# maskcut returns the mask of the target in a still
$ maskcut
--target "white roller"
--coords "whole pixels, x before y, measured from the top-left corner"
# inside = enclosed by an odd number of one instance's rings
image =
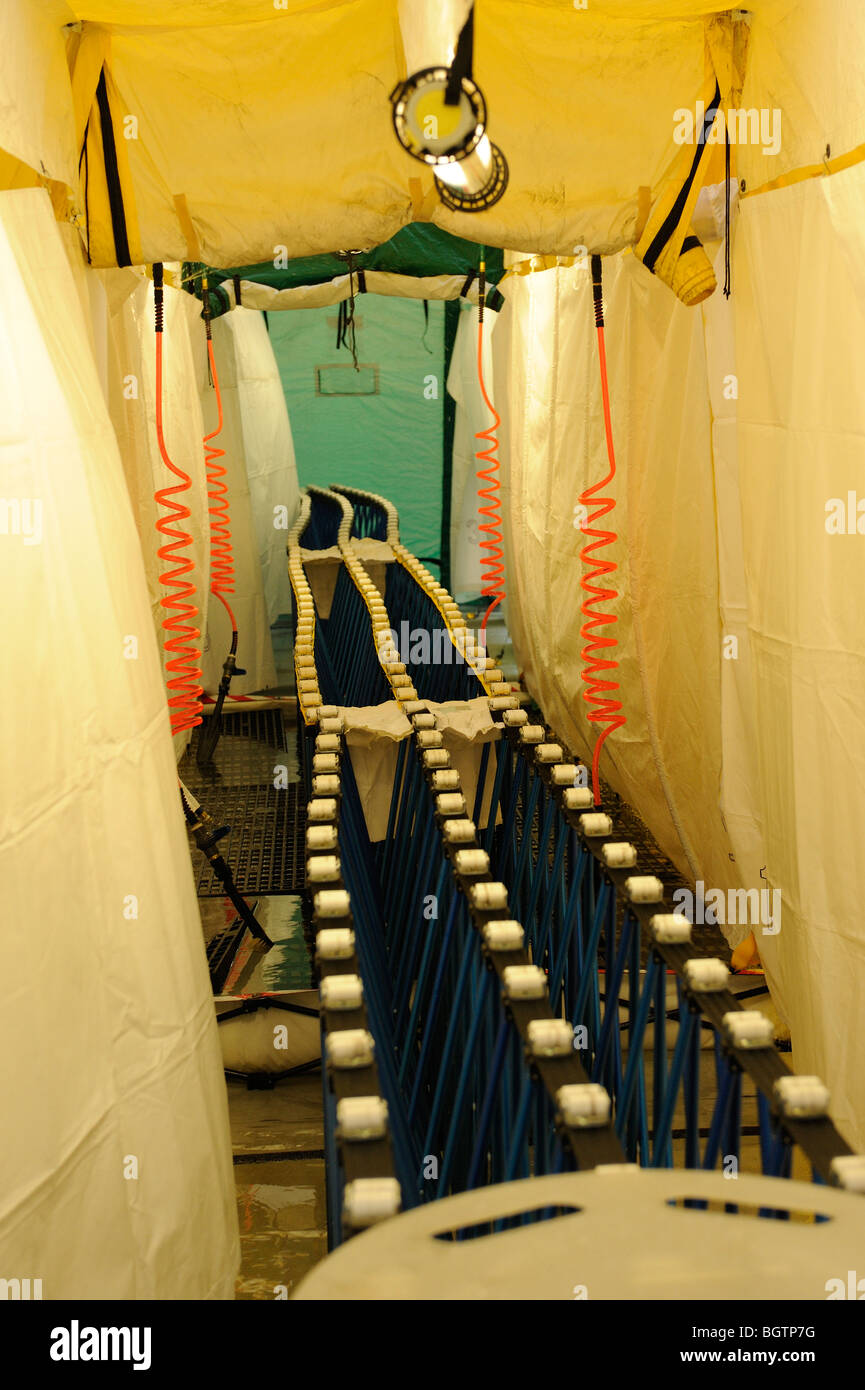
[[[594,1083],[575,1083],[561,1086],[556,1094],[556,1102],[563,1121],[567,1126],[579,1128],[602,1127],[609,1123],[611,1108],[611,1099],[604,1087]]]
[[[320,984],[320,995],[322,1007],[328,1011],[343,1012],[352,1011],[361,1008],[363,1001],[363,985],[358,975],[332,975],[324,978]]]
[[[351,1228],[364,1228],[396,1215],[401,1205],[401,1195],[399,1183],[395,1178],[359,1178],[346,1185],[343,1197],[343,1222]]]
[[[538,1057],[549,1056],[569,1056],[573,1054],[574,1032],[573,1026],[567,1021],[559,1019],[533,1019],[528,1024],[528,1043],[531,1054]]]
[[[521,950],[524,943],[524,931],[522,926],[519,922],[512,920],[497,920],[485,923],[482,930],[483,939],[489,950],[506,952]]]
[[[502,978],[505,996],[512,1000],[533,1000],[547,997],[547,981],[543,969],[534,965],[516,965],[505,967]]]

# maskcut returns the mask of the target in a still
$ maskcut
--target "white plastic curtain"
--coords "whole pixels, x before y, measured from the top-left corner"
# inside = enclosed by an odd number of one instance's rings
[[[859,1022],[865,1010],[865,924],[861,909],[865,887],[865,398],[865,363],[860,348],[865,332],[865,168],[861,166],[744,201],[735,266],[738,408],[738,462],[756,730],[756,780],[769,881],[783,893],[783,927],[761,947],[770,977],[790,1021],[797,1069],[822,1074],[833,1094],[832,1111],[853,1143],[865,1147],[865,1047]]]
[[[223,480],[228,492],[233,570],[233,592],[226,597],[235,617],[239,634],[238,665],[247,672],[231,681],[231,693],[242,694],[273,687],[276,683],[273,652],[246,465],[244,423],[249,414],[238,387],[237,336],[225,326],[214,325],[214,349],[222,402],[224,427],[210,445],[225,452],[215,463],[227,471]],[[189,329],[205,434],[217,429],[218,417],[215,388],[209,382],[205,328],[200,318],[200,302],[194,297],[183,294],[183,308]],[[211,594],[208,609],[207,634],[203,659],[204,689],[211,693],[217,689],[231,639],[231,624],[223,604]]]
[[[166,539],[156,531],[156,519],[165,512],[154,500],[155,491],[175,481],[161,458],[156,432],[153,283],[138,270],[80,271],[85,286],[101,283],[107,303],[107,396],[134,509],[150,594],[154,624],[163,648],[161,599],[166,591],[158,579],[167,567],[157,554]],[[210,522],[203,436],[216,424],[215,397],[207,378],[205,337],[198,300],[168,284],[164,291],[163,419],[168,456],[191,477],[192,487],[182,496],[192,515],[184,524],[193,540],[188,552],[194,563],[195,600],[201,615],[203,688],[211,694],[216,691],[230,640],[230,627],[222,605],[210,595]],[[232,681],[232,693],[239,694],[272,686],[276,681],[246,467],[244,419],[238,395],[233,335],[219,334],[214,343],[223,394],[224,428],[215,443],[225,451],[235,568],[235,596],[228,596],[238,619],[240,635],[238,662],[249,673]],[[188,741],[188,735],[176,736],[178,756]],[[261,414],[260,431],[275,412]]]
[[[608,526],[619,538],[603,553],[617,562],[619,673],[627,724],[607,740],[601,772],[640,810],[662,847],[686,874],[724,888],[739,884],[719,805],[721,753],[717,698],[721,662],[711,426],[702,317],[685,309],[628,254],[604,261],[608,361],[618,476],[609,492],[617,501]],[[512,638],[527,681],[561,736],[588,755],[595,741],[581,693],[581,548],[581,493],[608,473],[602,413],[590,278],[587,264],[511,279],[495,338],[497,396],[502,423],[507,589]]]
[[[476,433],[492,426],[494,422],[481,395],[478,379],[478,318],[476,308],[465,308],[461,313],[448,375],[447,390],[456,403],[453,448],[453,467],[451,493],[451,566],[450,589],[457,596],[478,597],[482,586],[481,556],[480,541],[488,538],[489,533],[480,533],[479,522],[489,518],[479,518],[478,489],[489,486],[476,478],[477,469],[488,466],[476,461],[476,451],[489,449],[489,442],[476,440]],[[484,381],[488,393],[495,404],[496,396],[493,374],[492,344],[497,315],[490,311],[484,316]]]
[[[865,612],[861,600],[865,545],[855,510],[862,495],[865,369],[852,346],[862,340],[864,175],[860,168],[743,201],[738,228],[730,305],[718,294],[698,311],[684,309],[627,253],[604,262],[606,336],[617,469],[615,510],[599,524],[619,536],[603,553],[617,560],[616,634],[625,725],[606,742],[601,773],[638,809],[662,846],[689,879],[729,896],[737,887],[769,893],[774,921],[737,910],[721,924],[733,944],[753,926],[776,1003],[791,1026],[796,1070],[821,1074],[833,1093],[833,1114],[852,1144],[865,1143],[865,1048],[848,1020],[858,1017],[865,994],[865,930],[860,922],[865,794]],[[588,271],[575,266],[512,279],[496,337],[497,393],[505,408],[507,584],[513,638],[529,684],[556,730],[586,756],[595,742],[583,696],[580,494],[608,471]],[[843,504],[845,534],[826,531]]]
[[[156,530],[156,520],[167,512],[155,501],[155,491],[177,482],[161,458],[156,431],[154,299],[152,281],[132,269],[100,272],[107,300],[108,318],[107,384],[109,408],[132,501],[150,599],[153,622],[165,664],[162,597],[168,592],[159,582],[160,575],[172,565],[161,560],[157,550],[170,541]],[[192,512],[184,526],[193,540],[187,551],[194,564],[195,601],[201,614],[200,629],[206,635],[209,599],[209,518],[202,440],[204,429],[185,295],[167,285],[164,292],[163,399],[164,437],[169,458],[193,480],[183,499]],[[175,741],[178,758],[190,739],[188,733],[177,735]],[[83,271],[88,280],[95,273]]]
[[[242,447],[267,615],[270,622],[291,611],[291,597],[286,558],[287,531],[295,520],[300,500],[292,432],[279,372],[263,314],[241,307],[214,321],[213,334],[223,394],[239,421],[239,443]]]
[[[146,580],[116,438],[102,396],[88,329],[46,192],[28,190],[0,194],[0,493],[4,502],[0,552],[0,585],[6,598],[3,642],[9,711],[0,731],[0,888],[5,970],[0,1005],[0,1041],[5,1059],[3,1144],[0,1148],[0,1259],[4,1278],[41,1278],[44,1299],[195,1299],[232,1297],[238,1250],[225,1086]]]

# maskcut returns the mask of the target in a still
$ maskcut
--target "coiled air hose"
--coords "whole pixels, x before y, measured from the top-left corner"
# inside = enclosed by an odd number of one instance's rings
[[[615,635],[595,635],[595,631],[617,623],[618,615],[599,606],[617,599],[617,590],[609,585],[609,579],[617,570],[616,560],[598,558],[596,552],[616,542],[618,537],[614,530],[595,529],[597,522],[614,509],[615,498],[597,495],[615,479],[616,467],[612,430],[604,332],[604,314],[601,257],[594,254],[591,260],[593,297],[603,404],[605,432],[609,469],[605,477],[583,491],[579,499],[587,514],[582,526],[583,533],[593,538],[581,551],[581,564],[587,568],[581,578],[581,588],[590,597],[583,600],[581,611],[585,619],[580,631],[586,645],[582,648],[583,672],[583,699],[592,707],[587,717],[592,724],[605,724],[595,743],[592,762],[592,779],[594,803],[600,805],[599,761],[601,749],[607,737],[626,723],[621,702],[611,693],[620,690],[618,681],[605,674],[618,670],[618,661],[612,655],[618,644]],[[602,577],[606,577],[605,584],[596,583]]]
[[[236,665],[238,638],[237,623],[232,609],[225,596],[234,592],[234,567],[228,494],[225,478],[227,469],[218,461],[225,457],[225,451],[212,443],[223,429],[223,407],[213,347],[208,282],[205,274],[202,278],[202,298],[210,375],[215,393],[217,409],[217,427],[203,438],[207,476],[210,525],[210,593],[222,603],[230,620],[232,632],[230,650],[225,660],[214,709],[199,735],[196,753],[198,765],[211,762],[222,731],[222,714],[232,677],[247,673]]]
[[[480,549],[489,553],[481,556],[482,579],[481,596],[491,599],[483,618],[481,632],[484,643],[488,620],[494,609],[505,599],[502,524],[497,431],[501,420],[488,394],[484,380],[483,363],[484,332],[483,323],[485,292],[485,262],[482,258],[479,269],[478,334],[478,382],[483,400],[493,419],[492,425],[475,435],[476,441],[486,441],[488,448],[476,451],[476,459],[487,464],[487,468],[476,472],[477,480],[487,482],[487,488],[478,488],[479,515],[488,519],[479,525],[479,530],[487,534],[487,539],[480,541]],[[488,506],[479,505],[485,500]]]
[[[158,444],[163,464],[181,481],[154,492],[155,502],[171,514],[157,516],[156,529],[169,540],[158,549],[158,556],[163,563],[175,566],[159,575],[159,583],[172,592],[162,595],[161,604],[167,615],[161,620],[164,631],[171,634],[165,641],[165,652],[171,654],[166,663],[169,711],[173,735],[201,724],[201,651],[197,643],[202,633],[194,624],[199,611],[195,601],[196,587],[187,577],[193,569],[193,559],[186,553],[192,542],[191,534],[180,524],[191,516],[190,508],[178,500],[178,495],[187,492],[192,484],[189,476],[170,459],[165,443],[163,421],[163,265],[157,262],[153,267],[156,363],[155,368],[156,422]]]

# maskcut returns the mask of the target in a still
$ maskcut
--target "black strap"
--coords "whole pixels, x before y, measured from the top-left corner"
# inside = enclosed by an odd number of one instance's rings
[[[460,298],[467,298],[471,288],[477,275],[477,270],[473,267],[469,272],[460,291]]]
[[[358,267],[357,272],[358,292],[363,294],[367,292],[365,273],[364,269]]]
[[[239,275],[233,275],[233,283],[236,307],[241,307],[241,284]]]
[[[459,105],[463,77],[471,78],[473,59],[473,17],[474,7],[473,4],[459,36],[453,61],[450,68],[445,95],[445,105]]]
[[[705,113],[703,126],[689,173],[678,195],[672,208],[652,242],[644,258],[645,267],[653,272],[659,256],[669,240],[679,222],[706,147],[706,140],[712,128],[720,103],[720,90],[717,82],[712,105]]]
[[[90,124],[90,114],[88,114],[79,161],[79,176],[83,159],[84,165],[84,202],[85,216],[86,250],[88,264],[91,264],[90,243],[89,204],[89,164],[88,139]]]
[[[725,121],[725,140],[726,144],[725,153],[725,273],[724,296],[729,299],[731,292],[731,258],[730,235],[730,179],[731,163],[729,129]]]
[[[112,225],[116,262],[119,267],[132,265],[128,241],[123,200],[116,149],[104,68],[102,69],[97,87],[97,103],[99,108],[106,182]]]

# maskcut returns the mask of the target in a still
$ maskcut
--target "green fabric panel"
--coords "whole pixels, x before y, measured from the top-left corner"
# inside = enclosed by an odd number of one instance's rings
[[[468,274],[472,269],[477,270],[482,249],[480,245],[457,237],[429,223],[408,224],[386,243],[354,257],[353,262],[356,267],[422,277],[444,274]],[[224,270],[210,269],[208,273],[213,303],[212,312],[214,316],[226,311],[227,301],[218,293],[218,286],[235,275],[280,289],[324,283],[347,273],[347,263],[335,254],[290,260],[285,267],[277,268],[270,262]],[[503,251],[485,246],[487,282],[496,285],[504,274]],[[183,273],[185,280],[202,267],[184,262]],[[200,298],[200,283],[197,276],[188,282],[191,290]]]
[[[402,542],[418,556],[438,557],[441,533],[444,375],[444,304],[431,301],[427,325],[423,302],[363,294],[356,299],[356,340],[359,367],[377,367],[378,394],[356,395],[317,394],[316,368],[326,389],[370,385],[374,374],[367,370],[355,374],[350,351],[336,348],[338,306],[271,314],[267,323],[288,406],[300,485],[341,483],[379,493],[393,501],[399,511]]]

